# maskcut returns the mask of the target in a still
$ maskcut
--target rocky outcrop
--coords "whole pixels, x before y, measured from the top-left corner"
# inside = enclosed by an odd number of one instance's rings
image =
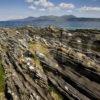
[[[80,35],[78,31],[71,31],[51,27],[47,28],[41,28],[23,27],[25,28],[13,29],[0,29],[0,55],[5,72],[5,90],[4,88],[5,99],[10,100],[67,100],[65,99],[72,100],[99,100],[100,98],[100,67],[99,60],[100,56],[98,52],[93,50],[86,50],[86,48],[83,48],[83,52],[80,48],[76,48],[71,45],[69,45],[69,42],[71,43],[75,42],[77,37],[81,39],[81,41],[80,46],[82,43],[82,46],[86,42],[84,37],[90,38],[92,40],[91,36],[94,34],[85,34],[85,32],[80,33]],[[67,41],[69,40],[67,39],[71,39],[71,41]],[[76,33],[77,32],[77,34],[73,34]]]

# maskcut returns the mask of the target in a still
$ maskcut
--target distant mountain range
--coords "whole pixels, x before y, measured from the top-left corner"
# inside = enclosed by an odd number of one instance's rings
[[[9,27],[24,26],[28,25],[39,26],[44,27],[45,26],[52,25],[64,27],[65,25],[65,27],[69,25],[70,27],[70,24],[72,28],[73,27],[72,24],[73,26],[72,22],[75,24],[74,27],[76,24],[75,23],[79,22],[79,25],[81,25],[81,23],[86,22],[86,23],[97,22],[97,23],[100,22],[100,18],[81,18],[71,15],[56,16],[51,15],[49,16],[32,17],[29,17],[21,19],[12,20],[6,21],[0,21],[0,27]]]
[[[80,18],[73,15],[69,15],[57,16],[49,15],[51,16],[47,16],[33,17],[28,17],[23,19],[9,20],[12,21],[61,21],[59,22],[67,21],[71,21],[69,20],[74,21],[100,21],[100,18],[88,18],[80,17]]]

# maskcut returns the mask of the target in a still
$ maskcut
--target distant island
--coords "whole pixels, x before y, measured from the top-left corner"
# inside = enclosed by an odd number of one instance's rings
[[[69,27],[70,28],[76,28],[74,29],[80,28],[84,29],[85,27],[85,29],[90,28],[92,29],[95,28],[99,29],[100,27],[100,18],[89,18],[77,17],[73,15],[69,15],[57,16],[49,15],[51,16],[47,16],[33,17],[29,17],[21,19],[10,20],[6,21],[0,21],[0,27],[14,27],[25,26],[29,25],[36,26],[44,27],[46,26],[53,25],[65,28]]]
[[[81,17],[77,17],[73,15],[66,15],[60,16],[48,15],[50,16],[45,16],[35,17],[31,17],[31,16],[26,18],[13,20],[8,20],[11,21],[63,21],[61,22],[70,20],[75,21],[100,21],[100,18],[89,18]]]

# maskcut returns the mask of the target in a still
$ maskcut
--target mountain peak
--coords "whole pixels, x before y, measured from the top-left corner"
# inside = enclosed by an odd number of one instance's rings
[[[72,15],[64,15],[60,17],[64,18],[78,18],[76,16]]]

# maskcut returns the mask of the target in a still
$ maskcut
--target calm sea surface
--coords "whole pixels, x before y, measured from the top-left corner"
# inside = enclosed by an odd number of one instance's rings
[[[0,22],[0,27],[17,27],[29,25],[37,26],[44,27],[50,25],[54,25],[58,27],[66,28],[71,29],[99,29],[100,31],[100,22],[94,21],[73,21],[59,22],[48,21],[42,22],[40,21],[36,22],[38,21],[34,22],[18,22],[14,21],[14,22],[9,21],[11,22],[8,21],[6,22]]]

